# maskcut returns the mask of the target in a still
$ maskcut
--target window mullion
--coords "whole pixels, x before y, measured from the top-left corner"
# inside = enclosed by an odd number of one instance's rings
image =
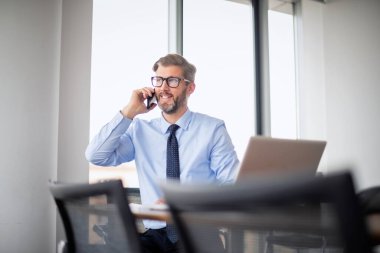
[[[168,8],[168,27],[169,25],[168,34],[168,51],[172,53],[177,53],[182,55],[183,53],[183,0],[167,0],[169,1]]]

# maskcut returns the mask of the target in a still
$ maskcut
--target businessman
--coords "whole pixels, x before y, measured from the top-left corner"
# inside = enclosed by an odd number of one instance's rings
[[[182,183],[211,183],[226,184],[234,182],[237,167],[239,162],[230,137],[222,120],[203,114],[191,111],[188,106],[189,97],[194,93],[196,87],[195,82],[196,67],[179,54],[168,54],[154,63],[153,68],[154,75],[151,79],[152,87],[144,87],[133,91],[128,103],[111,121],[104,126],[87,147],[86,154],[87,160],[95,165],[106,166],[116,166],[134,160],[136,164],[141,194],[141,200],[143,204],[151,204],[164,202],[164,197],[159,187],[160,182],[170,179],[178,180]],[[177,252],[179,247],[175,234],[173,239],[170,226],[161,221],[144,220],[144,225],[148,230],[140,237],[146,253]],[[157,109],[157,106],[161,111],[161,117],[150,120],[144,120],[135,116]],[[148,109],[146,102],[149,97],[155,98],[155,102]]]

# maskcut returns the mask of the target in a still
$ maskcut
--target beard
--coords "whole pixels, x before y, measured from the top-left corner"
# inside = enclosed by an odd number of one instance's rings
[[[158,95],[157,98],[159,108],[165,113],[168,114],[173,114],[177,112],[179,108],[181,108],[186,102],[186,89],[184,89],[181,94],[177,97],[173,97],[173,103],[171,104],[166,104],[160,103],[160,98]]]

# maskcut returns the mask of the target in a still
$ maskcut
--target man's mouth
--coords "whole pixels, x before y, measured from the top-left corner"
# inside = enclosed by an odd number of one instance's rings
[[[164,99],[168,99],[172,97],[172,95],[170,94],[160,94],[160,98]]]

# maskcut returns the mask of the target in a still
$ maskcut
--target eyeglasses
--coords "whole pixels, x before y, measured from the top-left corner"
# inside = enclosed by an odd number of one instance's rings
[[[170,76],[166,78],[165,78],[158,76],[153,76],[155,77],[151,77],[151,81],[153,86],[156,87],[161,87],[166,80],[167,85],[172,88],[174,88],[178,87],[182,79],[183,80],[187,83],[189,83],[192,81],[182,78],[178,77],[174,77]]]

